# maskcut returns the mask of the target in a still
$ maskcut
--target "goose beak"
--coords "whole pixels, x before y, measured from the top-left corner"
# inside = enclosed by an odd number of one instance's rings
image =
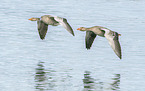
[[[32,18],[31,18],[27,20],[32,20]]]
[[[76,29],[79,30],[80,30],[80,28]]]

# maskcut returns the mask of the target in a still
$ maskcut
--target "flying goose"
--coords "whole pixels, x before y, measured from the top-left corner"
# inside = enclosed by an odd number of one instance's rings
[[[38,30],[40,38],[43,40],[44,39],[47,32],[48,26],[49,25],[56,26],[61,25],[69,32],[74,36],[74,33],[72,28],[69,24],[65,18],[58,17],[58,16],[44,15],[45,16],[41,16],[41,18],[35,18],[33,17],[27,20],[36,21],[37,21]]]
[[[88,49],[90,49],[94,40],[97,35],[103,37],[105,37],[108,41],[113,50],[120,59],[122,58],[121,49],[121,47],[119,41],[119,36],[121,36],[121,34],[119,34],[116,32],[112,31],[109,29],[104,27],[98,26],[94,26],[89,28],[81,27],[76,30],[85,31],[86,31],[86,35],[85,40],[87,50]]]

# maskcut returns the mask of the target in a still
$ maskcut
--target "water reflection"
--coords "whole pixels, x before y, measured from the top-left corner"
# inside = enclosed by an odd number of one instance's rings
[[[84,90],[82,91],[96,91],[97,89],[101,89],[99,90],[103,89],[103,82],[98,81],[97,83],[96,80],[90,76],[91,71],[90,73],[90,71],[85,71],[84,76],[83,82],[84,84]]]
[[[83,83],[84,81],[84,91],[90,90],[91,91],[92,91],[94,84],[94,80],[95,79],[91,78],[90,73],[89,71],[85,71],[84,76]]]
[[[53,89],[55,86],[55,80],[54,82],[52,75],[53,77],[52,72],[55,72],[51,70],[46,70],[43,64],[44,64],[44,62],[40,62],[37,64],[35,76],[35,80],[36,86],[35,87],[37,91],[45,91],[46,90],[53,91]]]
[[[111,79],[115,80],[114,81],[111,85],[112,86],[111,89],[117,91],[120,89],[120,74],[115,74],[115,77]]]
[[[84,76],[83,82],[84,84],[84,90],[82,91],[102,91],[107,90],[111,91],[109,90],[115,91],[119,91],[120,89],[120,74],[114,74],[113,77],[114,75],[116,76],[112,78],[113,82],[111,80],[111,84],[106,83],[108,84],[106,85],[104,81],[103,83],[100,79],[95,79],[91,77],[90,73],[92,72],[88,71],[85,71]],[[109,85],[111,85],[109,87],[105,87],[105,86]]]
[[[48,80],[47,79],[44,66],[43,65],[44,62],[39,62],[37,65],[35,76],[35,78],[36,86],[35,86],[37,90],[43,91],[46,87],[45,88],[46,84],[45,86],[46,82],[44,82]]]

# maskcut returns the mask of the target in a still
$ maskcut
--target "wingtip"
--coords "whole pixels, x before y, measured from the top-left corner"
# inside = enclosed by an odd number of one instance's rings
[[[122,56],[118,57],[121,59],[122,59]]]
[[[46,38],[40,37],[41,40],[44,40]]]
[[[74,32],[70,33],[74,36],[75,36]]]
[[[76,35],[74,33],[70,33],[74,36]]]
[[[118,55],[119,59],[122,59],[122,55]]]
[[[90,48],[86,47],[87,50],[90,50]]]
[[[86,45],[86,49],[89,50],[90,50],[91,46],[89,45],[90,46]]]

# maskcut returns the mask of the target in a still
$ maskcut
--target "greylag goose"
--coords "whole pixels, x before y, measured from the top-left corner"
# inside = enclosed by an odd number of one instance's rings
[[[69,24],[65,18],[58,17],[58,16],[44,15],[45,16],[41,16],[41,18],[35,18],[33,17],[27,20],[36,21],[37,21],[38,31],[41,39],[43,40],[44,39],[47,32],[48,26],[49,25],[56,26],[61,25],[69,32],[74,36],[74,33],[72,28]]]
[[[82,27],[81,27],[76,30],[85,31],[86,31],[86,35],[85,40],[87,50],[88,49],[90,49],[94,40],[97,35],[103,37],[105,37],[108,41],[113,50],[120,59],[122,58],[121,49],[120,43],[119,42],[119,38],[118,38],[121,34],[116,33],[118,32],[111,31],[110,29],[103,27],[99,26],[96,26],[88,28]]]

